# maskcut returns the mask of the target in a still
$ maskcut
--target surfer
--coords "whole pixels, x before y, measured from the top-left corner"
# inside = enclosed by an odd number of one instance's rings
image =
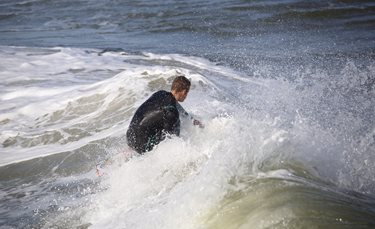
[[[171,90],[170,92],[162,90],[156,92],[137,109],[131,121],[126,134],[128,145],[137,152],[141,154],[152,150],[154,146],[158,144],[165,139],[166,135],[175,135],[179,136],[180,132],[180,116],[189,117],[193,120],[193,125],[198,125],[202,128],[203,124],[199,121],[192,118],[182,107],[178,102],[183,102],[187,96],[191,83],[185,76],[177,76],[172,83]]]

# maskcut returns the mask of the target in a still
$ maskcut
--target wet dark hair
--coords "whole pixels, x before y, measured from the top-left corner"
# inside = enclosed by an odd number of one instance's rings
[[[189,91],[191,83],[185,76],[178,76],[173,80],[171,88],[172,92],[174,89],[177,93],[178,92],[185,90]]]

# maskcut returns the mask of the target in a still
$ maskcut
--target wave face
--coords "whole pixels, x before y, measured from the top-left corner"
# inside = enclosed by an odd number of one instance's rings
[[[92,0],[1,0],[0,8],[0,228],[233,228],[375,228],[375,58],[374,39],[375,5],[373,1],[302,0],[272,1],[212,0],[208,1]],[[136,155],[127,148],[125,134],[131,118],[138,106],[157,90],[169,90],[174,76],[183,74],[192,80],[192,88],[182,107],[206,125],[203,129],[192,126],[189,120],[182,120],[182,132],[179,138],[170,136],[152,151],[142,156]]]
[[[374,122],[374,65],[362,66],[351,60],[344,63],[337,75],[330,75],[323,69],[305,67],[300,69],[300,78],[295,80],[250,77],[214,62],[201,58],[176,54],[160,55],[150,53],[132,54],[119,51],[106,51],[95,49],[3,47],[1,49],[1,105],[0,126],[2,147],[0,174],[2,195],[1,222],[4,226],[45,228],[56,227],[125,228],[288,228],[327,227],[370,228],[375,225],[374,146],[375,127]],[[195,128],[185,119],[180,139],[172,136],[154,150],[143,156],[129,155],[124,135],[134,110],[157,89],[169,89],[172,79],[179,74],[184,74],[192,80],[192,89],[184,105],[185,109],[205,123],[205,129]],[[268,66],[256,65],[257,71],[264,71]],[[96,168],[104,175],[99,178],[95,174]]]

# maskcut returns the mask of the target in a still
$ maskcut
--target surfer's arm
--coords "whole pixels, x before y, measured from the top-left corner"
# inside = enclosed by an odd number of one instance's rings
[[[164,131],[169,134],[174,134],[178,136],[179,136],[180,132],[180,126],[179,115],[178,110],[177,112],[175,108],[166,107],[165,109],[164,107],[164,113],[163,118],[164,116],[163,127]]]
[[[182,116],[184,118],[188,118],[193,119],[193,117],[188,114],[190,113],[186,112],[186,111],[177,101],[176,106],[176,107],[181,117]]]
[[[178,103],[176,103],[176,106],[179,113],[183,118],[187,118],[192,120],[193,121],[193,125],[199,125],[200,128],[203,128],[204,126],[202,122],[196,119],[192,116]]]

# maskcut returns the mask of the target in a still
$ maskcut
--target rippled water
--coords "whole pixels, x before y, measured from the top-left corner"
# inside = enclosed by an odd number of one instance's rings
[[[0,7],[0,228],[375,228],[375,153],[375,69],[374,54],[375,4],[371,1],[117,1],[54,1],[48,0],[8,1],[2,0]],[[143,156],[133,155],[126,146],[125,133],[131,117],[137,107],[156,90],[169,88],[173,77],[182,73],[192,80],[192,89],[183,105],[187,111],[204,122],[205,129],[195,128],[185,119],[180,139],[173,137],[163,142],[154,150]]]

